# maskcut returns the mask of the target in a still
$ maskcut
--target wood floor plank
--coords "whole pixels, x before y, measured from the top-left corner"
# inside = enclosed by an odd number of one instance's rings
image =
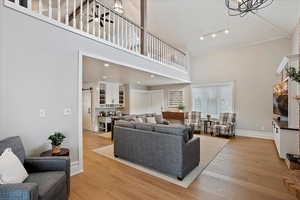
[[[105,157],[93,152],[94,149],[111,144],[110,140],[99,136],[90,132],[85,132],[84,137],[84,173],[71,177],[71,200],[92,200],[96,199],[119,200],[139,200],[143,199],[148,200],[167,200],[171,199],[178,200],[184,199],[191,200],[226,200],[230,199],[237,200],[243,199],[244,200],[295,200],[295,197],[288,193],[284,187],[281,180],[282,176],[286,175],[288,171],[283,161],[278,156],[273,141],[259,139],[239,137],[232,139],[196,180],[186,189],[170,183]]]

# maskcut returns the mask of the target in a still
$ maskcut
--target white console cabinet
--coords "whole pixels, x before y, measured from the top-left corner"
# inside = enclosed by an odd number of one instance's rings
[[[272,123],[273,132],[274,136],[274,141],[279,155],[281,159],[286,159],[286,154],[289,153],[295,154],[299,154],[299,131],[295,129],[291,129],[287,128],[287,123],[276,120],[273,120]]]

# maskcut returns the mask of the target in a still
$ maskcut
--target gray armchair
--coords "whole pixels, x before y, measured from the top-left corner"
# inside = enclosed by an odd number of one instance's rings
[[[25,150],[22,143],[20,137],[11,137],[0,141],[0,155],[7,148],[11,148],[23,164],[29,175],[29,176],[23,183],[19,184],[8,184],[0,185],[0,199],[3,200],[67,200],[70,192],[70,161],[68,157],[33,157],[25,158]]]

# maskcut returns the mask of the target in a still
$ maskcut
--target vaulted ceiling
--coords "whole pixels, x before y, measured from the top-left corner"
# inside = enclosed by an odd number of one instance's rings
[[[262,10],[256,15],[250,14],[242,18],[238,16],[236,17],[231,17],[227,15],[224,0],[191,0],[187,1],[177,0],[148,0],[148,29],[152,32],[170,43],[187,51],[194,56],[200,55],[218,49],[223,48],[244,46],[282,38],[290,37],[295,28],[297,22],[299,18],[300,10],[300,0],[275,0],[271,6]],[[215,38],[208,38],[202,41],[199,39],[201,35],[220,30],[228,27],[231,33],[227,35],[222,34]],[[135,7],[139,9],[139,0],[130,0]]]

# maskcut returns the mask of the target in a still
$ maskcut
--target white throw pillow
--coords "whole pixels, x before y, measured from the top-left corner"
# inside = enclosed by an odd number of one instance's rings
[[[146,119],[147,123],[151,123],[156,124],[157,123],[155,117],[147,117]]]
[[[12,151],[9,147],[8,149],[7,147],[0,157],[0,184],[13,184],[22,183],[28,176],[28,174],[23,165],[19,159]]]

